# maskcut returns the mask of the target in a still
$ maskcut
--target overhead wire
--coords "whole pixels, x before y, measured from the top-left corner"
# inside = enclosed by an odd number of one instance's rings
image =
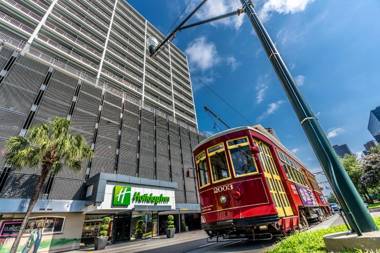
[[[215,96],[219,99],[233,111],[238,115],[240,116],[240,118],[244,120],[246,124],[250,125],[251,124],[250,120],[246,117],[238,110],[231,104],[225,99],[220,95],[213,89],[212,89],[210,85],[206,84],[203,85]]]
[[[177,17],[172,23],[169,28],[167,32],[168,34],[171,31],[182,17],[186,15],[184,14],[190,9],[188,8],[190,4],[186,4],[186,0],[184,3],[184,7],[180,13]]]

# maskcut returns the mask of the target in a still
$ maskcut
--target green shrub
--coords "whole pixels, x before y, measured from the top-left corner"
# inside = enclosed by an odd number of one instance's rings
[[[109,223],[111,222],[111,218],[107,216],[102,218],[102,224],[100,226],[99,235],[102,236],[108,236],[109,228]]]
[[[142,238],[144,231],[143,232],[144,221],[141,219],[137,221],[135,229],[135,237],[140,239],[141,238]]]
[[[103,231],[108,231],[109,227],[109,225],[107,224],[104,224],[100,225],[100,230]]]
[[[175,228],[174,223],[174,216],[172,215],[168,215],[167,224],[167,228],[171,229],[174,228]]]
[[[104,218],[103,216],[102,223],[105,224],[109,224],[111,220],[111,217],[107,216],[105,216]]]
[[[100,236],[105,236],[103,237],[108,236],[108,231],[104,230],[101,230],[99,233]]]
[[[290,252],[295,253],[322,253],[326,252],[326,248],[324,243],[323,236],[333,233],[347,231],[347,227],[344,225],[341,225],[333,227],[318,230],[309,232],[308,231],[302,232],[297,232],[290,236],[286,237],[281,241],[275,245],[276,246],[267,253],[286,253]],[[357,249],[348,250],[343,252],[353,252],[357,253],[366,252]],[[378,227],[380,227],[380,218],[376,218],[375,221]]]

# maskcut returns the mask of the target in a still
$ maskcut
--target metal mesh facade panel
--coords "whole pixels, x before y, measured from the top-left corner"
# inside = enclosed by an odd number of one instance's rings
[[[55,177],[54,182],[51,190],[49,196],[50,199],[64,199],[69,200],[71,199],[76,200],[83,199],[83,182],[85,181],[79,180],[75,180],[71,178],[67,178]]]
[[[157,158],[156,156],[157,162],[157,178],[161,180],[164,180],[169,181],[170,179],[169,155],[168,136],[167,124],[167,120],[161,117],[156,115],[156,131]]]
[[[25,116],[23,115],[17,114],[11,111],[4,110],[0,108],[0,138],[8,139],[11,136],[17,135],[20,131],[23,124],[25,120]],[[1,150],[0,152],[0,156],[2,154]]]
[[[44,96],[63,103],[67,104],[71,104],[72,100],[78,81],[77,79],[72,78],[57,71],[55,71],[50,81],[47,89],[45,92]]]
[[[106,102],[103,105],[102,113],[102,117],[109,119],[115,122],[119,122],[120,120],[120,113],[121,111],[120,104],[117,106],[112,105]]]
[[[122,99],[119,97],[112,94],[108,92],[106,92],[105,95],[105,101],[111,104],[115,105],[119,107],[121,106]]]
[[[13,51],[12,50],[5,47],[2,47],[0,50],[0,69],[4,69],[3,68],[5,64],[11,56]]]
[[[20,173],[22,171],[13,171],[8,178],[6,182],[6,184],[2,191],[0,193],[0,198],[30,198],[34,188],[37,176],[35,175],[26,174]]]
[[[140,148],[140,161],[139,176],[142,177],[154,179],[154,114],[146,110],[142,109],[141,116],[141,128],[140,137],[141,141]]]
[[[48,121],[52,120],[55,117],[61,117],[65,118],[67,116],[70,106],[70,105],[65,103],[61,103],[60,101],[53,100],[47,97],[44,97],[40,105],[39,105],[37,113],[31,126],[35,125],[37,119]]]
[[[125,108],[123,116],[123,121],[121,141],[120,148],[119,162],[118,173],[134,176],[136,175],[137,167],[137,155],[138,151],[137,148],[138,138],[139,116],[139,108],[132,103],[128,102],[128,97],[125,103]]]
[[[0,106],[1,106],[13,111],[16,111],[25,115],[27,115],[29,112],[34,100],[36,93],[27,91],[28,90],[20,89],[8,83],[4,83],[0,88]]]
[[[48,67],[34,61],[25,57],[17,58],[15,65],[11,68],[10,72],[5,80],[5,83],[10,83],[16,87],[23,88],[28,91],[37,93],[47,73]]]

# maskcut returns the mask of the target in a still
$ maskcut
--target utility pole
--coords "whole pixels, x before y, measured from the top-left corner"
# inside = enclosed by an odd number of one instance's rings
[[[251,0],[240,0],[247,15],[262,44],[269,59],[280,80],[288,98],[313,149],[319,161],[346,216],[351,229],[359,235],[365,232],[377,231],[377,227],[364,204],[364,203],[330,144],[325,134],[315,116],[301,95],[296,85],[292,76],[286,66],[275,46],[263,25],[260,21],[255,11]]]

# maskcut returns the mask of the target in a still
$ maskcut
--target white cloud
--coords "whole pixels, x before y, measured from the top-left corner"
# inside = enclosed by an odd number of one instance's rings
[[[283,100],[278,100],[280,101],[273,102],[269,104],[265,112],[260,115],[257,120],[258,121],[260,121],[272,114],[275,113],[284,102]]]
[[[189,44],[185,51],[188,55],[189,57],[190,65],[196,69],[199,69],[203,71],[208,69],[212,67],[218,63],[219,61],[219,57],[216,48],[215,44],[211,42],[208,42],[206,38],[207,37],[201,37],[197,38],[191,42]]]
[[[299,148],[295,148],[291,149],[291,152],[295,154],[299,151]]]
[[[194,15],[198,20],[202,20],[210,18],[224,14],[241,8],[241,4],[239,0],[208,0]],[[221,25],[233,27],[236,29],[239,29],[243,22],[244,15],[240,14],[239,16],[233,16],[229,18],[225,18],[217,21],[213,21],[211,24],[215,26],[217,25]],[[196,1],[190,0],[187,3],[189,7],[187,12],[194,9],[198,4]]]
[[[295,79],[296,85],[299,86],[299,87],[304,85],[305,78],[306,77],[302,75],[298,75],[293,79]]]
[[[266,91],[268,89],[269,75],[263,75],[265,76],[260,76],[258,79],[256,87],[256,103],[259,104],[263,102],[265,97]]]
[[[226,58],[225,61],[228,66],[230,66],[232,71],[235,71],[239,65],[239,63],[234,56],[230,56]]]
[[[332,138],[334,138],[341,134],[345,131],[343,128],[335,128],[333,129],[329,131],[328,130],[327,137],[331,139]]]
[[[268,20],[272,12],[276,12],[282,14],[293,14],[295,13],[304,11],[308,4],[312,3],[315,0],[267,0],[259,11],[259,17],[264,21]]]
[[[195,75],[197,76],[192,76],[192,83],[193,91],[195,92],[199,90],[205,86],[206,85],[208,85],[214,82],[215,79],[213,75]]]

